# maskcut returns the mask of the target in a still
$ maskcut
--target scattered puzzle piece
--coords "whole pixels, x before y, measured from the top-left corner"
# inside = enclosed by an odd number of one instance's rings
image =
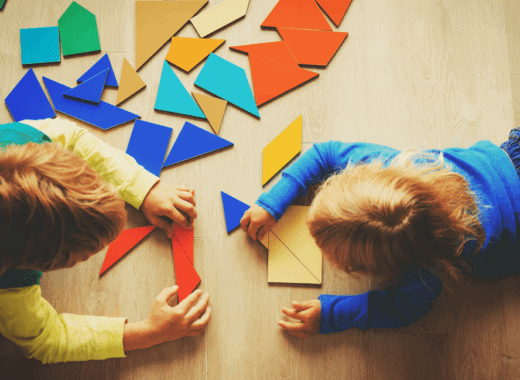
[[[293,158],[301,151],[302,137],[302,117],[301,115],[294,121],[270,143],[264,148],[263,153],[262,185],[264,185]]]
[[[6,106],[7,106],[11,115],[15,122],[27,119],[32,120],[38,120],[48,118],[54,118],[56,115],[39,82],[32,68],[27,71],[27,72],[5,99]]]
[[[138,74],[133,68],[130,64],[126,58],[124,58],[121,75],[120,82],[120,86],[118,92],[116,101],[116,105],[118,105],[142,89],[147,85],[144,82]]]
[[[318,76],[320,74],[303,69],[298,66],[287,65],[281,62],[275,61],[249,53],[251,73],[255,94],[255,102],[259,106],[269,101],[282,94],[287,92],[304,83]]]
[[[192,93],[194,98],[202,110],[215,133],[218,134],[220,129],[225,110],[226,109],[227,101],[213,97],[197,93]]]
[[[107,69],[109,70],[108,75],[106,81],[106,86],[114,87],[118,87],[118,83],[115,76],[108,54],[107,53],[101,58],[82,75],[77,81],[78,84],[85,81],[102,72]]]
[[[206,118],[204,114],[191,96],[185,88],[173,70],[165,60],[164,62],[154,109],[159,110],[202,118]]]
[[[140,116],[110,104],[102,101],[98,104],[93,104],[65,98],[62,94],[71,88],[45,77],[43,77],[44,82],[50,97],[56,110],[68,115],[105,130],[122,124],[140,117]]]
[[[197,287],[201,280],[193,265],[190,261],[183,248],[175,236],[172,236],[172,246],[174,261],[175,273],[177,286],[179,287],[178,292],[178,297],[179,303],[192,293],[195,288]]]
[[[135,22],[136,70],[138,70],[179,30],[209,1],[207,0],[192,0],[188,1],[179,0],[175,1],[135,1]]]
[[[104,88],[109,69],[106,70],[96,75],[75,87],[70,90],[65,92],[63,96],[76,99],[83,100],[99,104]]]
[[[71,4],[59,19],[58,22],[62,51],[64,56],[90,52],[101,51],[96,20],[96,16],[74,1]]]
[[[339,26],[350,5],[352,0],[316,0],[316,1],[326,14],[329,16],[336,26]]]
[[[250,206],[239,200],[233,197],[222,191],[221,190],[221,194],[224,211],[227,233],[229,233],[240,225],[240,221],[244,214],[250,207]]]
[[[343,32],[328,32],[313,30],[305,30],[281,28],[276,28],[293,54],[299,64],[308,65],[327,66],[329,62],[345,39],[349,33]]]
[[[150,226],[138,227],[124,230],[119,237],[110,244],[99,275],[103,274],[110,267],[148,235],[156,228],[152,225]]]
[[[249,3],[249,0],[225,0],[208,10],[192,18],[191,21],[200,37],[204,37],[229,24],[246,15]]]
[[[193,265],[194,259],[194,230],[192,229],[185,228],[175,225],[174,226],[174,235],[186,255]]]
[[[186,121],[163,165],[165,167],[224,148],[234,144],[216,135],[194,125]]]
[[[168,53],[165,59],[171,63],[187,72],[191,71],[194,67],[204,59],[212,52],[220,46],[226,40],[220,39],[185,38],[183,37],[172,37],[170,48]]]
[[[195,81],[195,85],[200,87],[258,117],[260,117],[245,71],[245,70],[222,58],[212,53],[211,53]]]
[[[45,63],[60,62],[61,58],[58,27],[42,27],[40,28],[36,28],[20,29],[21,57],[23,65]]]
[[[296,60],[289,49],[287,45],[284,41],[279,41],[275,42],[272,42],[255,44],[238,46],[233,46],[229,48],[231,49],[255,55],[276,61],[278,61],[295,67],[299,67]]]
[[[126,152],[136,160],[138,164],[142,165],[145,169],[157,176],[160,176],[162,166],[172,132],[172,129],[164,126],[140,120],[136,120],[130,138]]]
[[[0,10],[3,10],[3,8],[5,4],[6,0],[0,0]]]
[[[311,29],[332,31],[332,30],[325,17],[321,12],[314,0],[280,0],[273,9],[261,25],[263,27],[281,27],[305,29]]]

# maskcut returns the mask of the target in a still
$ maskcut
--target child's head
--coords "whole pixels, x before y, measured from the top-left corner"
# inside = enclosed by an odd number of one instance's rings
[[[29,143],[24,145],[10,145],[0,152],[0,273],[8,268],[50,270],[72,266],[99,251],[118,236],[124,227],[126,216],[123,202],[113,187],[108,184],[90,167],[88,163],[58,144],[52,143],[37,144]]]
[[[470,238],[477,239],[478,250],[482,246],[485,234],[478,220],[478,207],[464,177],[445,166],[442,154],[437,159],[431,154],[409,151],[401,153],[386,166],[379,159],[366,164],[350,165],[342,172],[329,178],[320,188],[310,208],[308,226],[317,244],[332,263],[343,271],[395,279],[408,264],[425,267],[448,278],[457,279],[460,272],[456,264],[465,265],[458,257],[462,251],[465,242]]]

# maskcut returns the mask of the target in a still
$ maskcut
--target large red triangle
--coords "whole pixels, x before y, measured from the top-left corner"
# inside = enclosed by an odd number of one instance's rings
[[[173,252],[176,281],[178,288],[178,298],[179,302],[185,299],[197,286],[201,280],[195,269],[177,240],[174,235],[172,239],[172,248]]]
[[[134,228],[124,230],[119,236],[119,237],[110,244],[101,269],[100,274],[101,275],[117,261],[137,244],[152,231],[156,228],[154,225]]]
[[[316,1],[327,15],[329,16],[336,26],[340,26],[339,25],[348,9],[352,0],[316,0]]]
[[[248,53],[249,54],[254,54],[266,58],[285,63],[286,64],[298,67],[298,63],[292,54],[287,45],[284,41],[275,41],[277,42],[260,43],[256,44],[237,46],[233,46],[229,48],[232,49]]]
[[[321,12],[314,0],[280,0],[273,9],[261,25],[263,27],[283,27],[307,29],[312,29],[332,31],[332,30],[325,17]]]
[[[258,106],[298,86],[319,75],[318,73],[313,72],[262,57],[251,54],[249,56],[256,103]]]
[[[194,260],[194,256],[193,252],[194,252],[193,246],[194,240],[194,230],[181,227],[177,226],[174,226],[174,235],[182,249],[192,264],[193,264]]]

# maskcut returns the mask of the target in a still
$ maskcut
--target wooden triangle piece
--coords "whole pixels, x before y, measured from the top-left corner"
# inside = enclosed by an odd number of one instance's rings
[[[284,41],[279,41],[275,42],[272,42],[255,44],[238,46],[234,46],[230,47],[230,49],[256,55],[276,61],[282,62],[288,65],[298,67],[298,63],[292,54],[287,45]]]
[[[192,18],[191,21],[200,37],[204,37],[242,17],[246,14],[250,0],[224,0],[219,4],[208,10]]]
[[[194,230],[192,229],[185,228],[178,226],[174,226],[174,235],[184,252],[193,265],[194,259],[194,247],[193,249],[194,241]]]
[[[67,97],[86,101],[98,104],[100,103],[101,98],[105,85],[109,69],[107,69],[88,79],[77,86],[65,92],[63,96]]]
[[[250,206],[239,200],[222,191],[221,192],[221,196],[223,205],[226,227],[228,234],[240,225],[240,221],[244,214],[250,207]]]
[[[210,39],[194,38],[172,37],[170,48],[168,53],[165,59],[171,63],[187,72],[189,72],[212,52],[218,48],[226,40],[222,39]]]
[[[339,26],[350,5],[352,0],[315,0],[323,10],[330,18],[336,26]]]
[[[273,9],[261,25],[263,27],[281,27],[323,30],[332,31],[332,30],[325,17],[321,12],[314,0],[280,0]]]
[[[120,84],[119,89],[117,94],[116,105],[118,105],[145,87],[146,85],[139,75],[133,68],[126,58],[124,58],[120,80]]]
[[[192,92],[192,94],[197,103],[205,115],[212,128],[217,135],[220,129],[225,110],[227,105],[227,101],[214,97]]]
[[[183,300],[193,292],[193,290],[197,287],[201,280],[198,274],[176,238],[175,235],[172,239],[172,248],[173,252],[176,282],[179,288],[178,293],[178,299],[180,303]]]

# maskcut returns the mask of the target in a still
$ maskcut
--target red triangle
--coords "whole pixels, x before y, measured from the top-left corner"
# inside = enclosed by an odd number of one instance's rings
[[[332,31],[332,30],[325,17],[321,12],[314,0],[280,0],[273,9],[261,25],[263,27],[286,27],[293,28],[312,29]]]
[[[349,34],[345,32],[328,32],[312,30],[291,29],[283,28],[276,28],[296,59],[298,64],[309,65],[326,66]]]
[[[101,275],[117,261],[137,244],[152,231],[156,228],[151,224],[150,226],[138,227],[124,230],[118,238],[110,244],[101,269],[100,274]]]
[[[249,56],[256,103],[258,106],[294,88],[319,75],[320,74],[296,67],[291,66],[283,63],[267,59],[266,58],[250,54]]]
[[[352,0],[316,0],[316,1],[327,15],[329,16],[336,26],[339,26],[342,20],[350,5]]]
[[[254,54],[266,58],[285,63],[286,64],[298,67],[298,64],[287,45],[284,41],[278,41],[276,42],[260,43],[256,44],[237,46],[233,46],[229,48],[232,49],[244,52],[250,54]]]
[[[192,229],[183,228],[178,226],[174,226],[174,234],[177,241],[192,264],[193,264],[194,260],[194,253],[193,255],[194,250],[193,248],[194,230]]]
[[[184,252],[184,251],[175,237],[172,237],[172,247],[173,251],[176,281],[179,288],[178,293],[178,298],[179,302],[185,299],[197,286],[201,280],[193,265]]]

